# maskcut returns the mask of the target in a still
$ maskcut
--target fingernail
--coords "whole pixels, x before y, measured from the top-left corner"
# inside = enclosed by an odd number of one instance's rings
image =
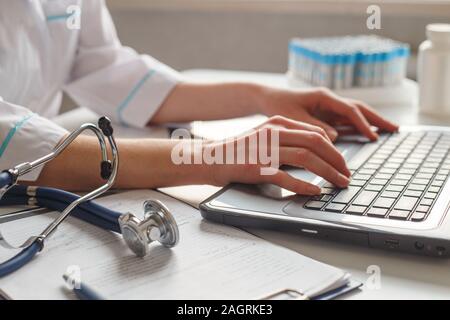
[[[352,174],[350,170],[347,168],[345,168],[345,174],[347,178],[350,178]]]
[[[308,185],[307,188],[306,187],[308,193],[312,195],[320,195],[321,193],[321,188],[317,186],[312,185]]]
[[[349,185],[350,181],[351,180],[347,177],[341,174],[339,174],[338,177],[339,184],[340,186],[344,186],[345,187]]]
[[[337,139],[338,135],[337,131],[335,130],[333,130],[329,129],[328,131],[327,129],[327,134],[332,141],[335,141]]]
[[[377,133],[373,132],[372,142],[373,141],[377,141],[379,139],[379,135]]]

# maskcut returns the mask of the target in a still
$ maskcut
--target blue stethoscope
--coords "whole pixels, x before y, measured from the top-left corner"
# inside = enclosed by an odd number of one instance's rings
[[[144,217],[142,221],[130,213],[121,213],[101,206],[91,201],[110,189],[116,180],[119,164],[119,155],[110,120],[105,117],[101,117],[98,122],[98,126],[89,123],[85,124],[70,134],[49,154],[32,162],[23,163],[13,168],[0,173],[0,206],[15,205],[29,205],[38,206],[62,213],[38,235],[30,237],[21,245],[15,246],[8,242],[0,232],[0,245],[9,249],[22,249],[19,253],[10,259],[0,264],[0,278],[5,276],[19,269],[27,263],[39,252],[43,249],[46,240],[70,214],[78,218],[109,231],[121,234],[128,247],[138,256],[142,257],[147,254],[149,244],[154,241],[159,241],[164,247],[173,247],[179,242],[179,233],[176,221],[165,205],[156,200],[148,200],[144,202]],[[106,182],[103,186],[81,197],[75,194],[53,188],[18,185],[17,182],[19,177],[47,163],[55,158],[71,144],[85,130],[91,130],[98,138],[102,154],[101,169],[101,176]],[[112,161],[108,159],[108,155],[105,136],[111,146],[112,156]]]

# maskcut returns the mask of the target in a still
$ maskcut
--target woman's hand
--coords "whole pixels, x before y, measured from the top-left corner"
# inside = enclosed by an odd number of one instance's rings
[[[238,137],[232,141],[220,142],[208,142],[204,144],[203,154],[222,154],[225,161],[226,150],[235,150],[231,163],[209,165],[213,184],[222,186],[234,182],[253,184],[271,183],[299,194],[310,195],[318,195],[321,191],[319,187],[304,181],[298,180],[279,168],[280,165],[288,165],[307,169],[341,188],[347,187],[349,183],[350,172],[341,153],[337,150],[323,129],[319,127],[278,116],[274,116],[257,128]],[[267,149],[271,159],[278,159],[278,163],[263,163],[259,151]],[[279,135],[279,145],[269,143],[274,135]],[[239,154],[245,154],[245,163],[239,164],[237,160]],[[258,155],[256,163],[250,164],[251,154]],[[268,134],[267,139],[261,138],[264,134]],[[263,171],[269,167],[273,170],[267,170]]]
[[[279,115],[292,119],[312,124],[321,127],[332,141],[336,140],[338,133],[334,127],[342,125],[351,125],[359,132],[372,141],[378,138],[377,133],[371,130],[371,126],[375,126],[382,131],[394,132],[398,130],[398,126],[380,116],[379,114],[366,104],[360,101],[344,98],[334,94],[331,90],[324,88],[309,89],[293,91],[264,87],[262,90],[261,99],[259,103],[261,111],[268,116]]]

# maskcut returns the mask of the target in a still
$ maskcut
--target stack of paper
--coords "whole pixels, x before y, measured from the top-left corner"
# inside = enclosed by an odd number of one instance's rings
[[[187,205],[154,191],[141,190],[118,194],[102,198],[98,202],[110,208],[124,212],[130,211],[142,217],[142,202],[146,199],[160,199],[171,209],[179,225],[181,237],[179,245],[171,250],[154,243],[147,258],[136,258],[119,236],[70,217],[47,242],[43,251],[21,270],[0,280],[0,289],[14,299],[66,299],[73,296],[65,287],[61,276],[68,270],[78,270],[82,281],[93,288],[106,298],[115,299],[254,299],[264,297],[273,292],[290,288],[312,297],[347,284],[350,276],[342,270],[316,261],[284,248],[275,245],[235,228],[211,223],[202,219],[198,211]],[[58,213],[52,213],[0,224],[0,228],[16,241],[41,229]],[[2,262],[12,255],[11,251],[0,249],[0,258]]]

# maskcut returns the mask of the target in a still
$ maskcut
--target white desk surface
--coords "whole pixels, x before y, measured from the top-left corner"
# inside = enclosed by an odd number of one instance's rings
[[[369,276],[366,269],[373,264],[381,269],[381,289],[371,289],[366,285],[360,293],[347,296],[346,299],[450,299],[450,260],[445,260],[391,252],[308,238],[307,237],[268,231],[255,230],[251,231],[268,240],[289,248],[302,254],[346,270],[352,273],[355,278],[365,283]],[[191,70],[184,73],[188,78],[200,81],[250,81],[282,87],[287,86],[286,75],[249,72],[202,70]],[[412,103],[408,105],[393,105],[375,106],[381,113],[402,125],[413,125],[418,124],[441,125],[449,124],[450,121],[427,116],[419,115],[416,104]],[[409,82],[408,94],[417,95],[417,87],[413,82]]]

